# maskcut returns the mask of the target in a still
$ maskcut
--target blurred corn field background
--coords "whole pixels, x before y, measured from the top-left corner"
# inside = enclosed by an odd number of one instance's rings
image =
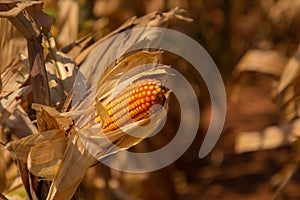
[[[300,199],[300,174],[298,168],[300,157],[300,126],[299,115],[300,91],[299,87],[300,75],[300,13],[300,0],[148,0],[46,0],[42,1],[0,0],[0,71],[1,75],[0,112],[0,199],[78,199],[133,200],[137,199],[172,200],[218,199],[227,200],[240,199],[247,200],[276,199],[289,200]],[[169,52],[137,52],[116,63],[121,68],[131,66],[130,62],[141,64],[148,61],[156,62],[159,58],[163,64],[172,66],[187,78],[197,95],[201,111],[201,119],[197,136],[191,146],[177,161],[166,167],[155,172],[140,174],[125,173],[111,169],[97,162],[85,152],[80,152],[83,158],[74,161],[73,165],[65,165],[54,161],[64,159],[64,152],[69,152],[71,144],[80,145],[73,130],[69,130],[73,122],[68,118],[60,117],[59,112],[69,111],[73,84],[77,72],[91,50],[111,36],[129,28],[155,26],[167,27],[184,33],[196,40],[205,48],[214,60],[222,75],[227,91],[227,117],[221,137],[212,152],[203,159],[198,159],[198,153],[210,121],[210,101],[207,89],[200,74],[185,60]],[[126,147],[135,152],[149,152],[163,147],[175,136],[180,120],[180,111],[178,102],[174,96],[170,95],[168,116],[165,126],[158,135],[145,140],[134,146],[130,143]],[[60,136],[68,132],[70,140]],[[45,65],[45,69],[38,68]]]

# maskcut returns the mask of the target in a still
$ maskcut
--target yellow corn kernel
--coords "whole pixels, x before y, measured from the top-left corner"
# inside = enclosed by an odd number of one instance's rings
[[[165,102],[165,90],[162,89],[161,82],[155,79],[146,79],[142,80],[138,80],[131,85],[127,87],[121,92],[113,98],[111,102],[105,107],[110,118],[104,123],[102,129],[104,133],[118,129],[118,128],[133,122],[148,118],[150,117],[150,107],[156,104],[163,105]]]

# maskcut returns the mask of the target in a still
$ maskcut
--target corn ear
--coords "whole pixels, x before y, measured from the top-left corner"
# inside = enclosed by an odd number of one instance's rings
[[[144,79],[136,82],[126,88],[113,99],[106,107],[107,113],[108,111],[109,119],[103,124],[102,131],[105,133],[115,130],[119,128],[132,122],[136,122],[140,120],[145,119],[150,117],[150,108],[156,104],[163,105],[165,101],[164,90],[161,85],[160,81],[153,79]],[[97,116],[94,122],[98,122],[101,117]],[[155,112],[155,110],[152,111]]]

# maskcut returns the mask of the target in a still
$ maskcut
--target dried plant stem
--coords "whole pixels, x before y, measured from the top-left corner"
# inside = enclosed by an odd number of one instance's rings
[[[33,98],[33,102],[36,103],[49,106],[51,104],[49,87],[48,86],[48,81],[45,66],[44,56],[43,52],[43,48],[41,44],[42,40],[42,35],[38,35],[40,36],[30,38],[32,39],[27,39],[28,55],[30,69],[32,88]],[[45,199],[42,194],[47,193],[49,188],[42,186],[47,183],[43,181],[39,182],[39,178],[34,176],[30,174],[29,176],[32,176],[29,182],[31,185],[31,194],[27,190],[27,194],[32,196],[36,200],[35,195],[37,195],[37,199]],[[26,180],[29,180],[27,176],[23,181],[24,185],[26,182]],[[41,191],[40,188],[44,188]]]
[[[47,76],[45,68],[45,64],[43,52],[43,49],[41,45],[42,40],[42,36],[38,36],[27,40],[28,50],[29,63],[30,67],[31,79],[33,91],[33,99],[34,103],[37,103],[45,105],[50,105],[50,94],[48,84]]]

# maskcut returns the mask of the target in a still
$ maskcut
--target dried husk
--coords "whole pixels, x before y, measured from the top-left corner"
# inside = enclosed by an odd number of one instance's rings
[[[115,66],[111,66],[112,70],[104,70],[102,75],[97,73],[101,78],[99,84],[104,79],[103,83],[98,85],[98,92],[96,96],[87,96],[79,101],[81,103],[75,102],[74,110],[71,112],[74,116],[76,128],[72,129],[69,141],[67,146],[66,153],[51,186],[48,199],[63,198],[68,198],[73,195],[88,168],[100,160],[121,150],[127,149],[141,141],[145,137],[153,132],[160,122],[164,120],[161,114],[155,115],[152,119],[154,122],[155,127],[149,127],[148,132],[146,132],[138,138],[130,136],[126,132],[132,132],[137,128],[136,124],[123,127],[123,130],[112,131],[105,134],[101,131],[101,123],[90,127],[87,129],[83,129],[89,121],[95,117],[96,113],[100,115],[101,119],[105,119],[106,112],[97,113],[97,108],[101,103],[101,108],[104,108],[106,102],[108,102],[112,94],[112,90],[115,88],[122,88],[136,80],[150,75],[165,76],[166,74],[166,67],[157,68],[135,74],[131,77],[127,77],[126,81],[120,82],[125,74],[134,67],[144,63],[147,61],[157,61],[161,52],[156,52],[152,53],[148,52],[139,52],[122,60]],[[93,77],[87,77],[88,85],[94,82]],[[150,119],[139,121],[139,125],[147,123]],[[118,145],[112,148],[112,142]],[[87,75],[90,73],[85,73],[83,74]],[[106,75],[108,72],[109,76]]]

